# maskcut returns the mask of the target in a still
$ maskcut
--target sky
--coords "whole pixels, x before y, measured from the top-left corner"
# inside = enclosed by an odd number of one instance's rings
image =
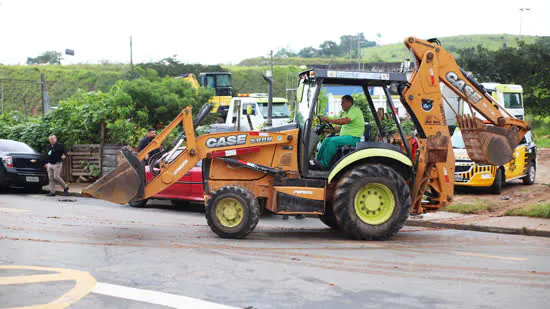
[[[145,1],[95,0],[0,0],[0,64],[23,64],[29,56],[34,57],[47,50],[63,51],[68,48],[76,51],[75,57],[65,56],[63,63],[95,63],[103,61],[130,63],[129,38],[133,37],[133,63],[154,61],[175,55],[184,63],[233,64],[250,57],[267,56],[270,50],[289,48],[296,51],[307,46],[317,46],[325,40],[337,41],[341,35],[363,32],[367,39],[375,40],[377,32],[382,34],[382,44],[401,42],[407,36],[427,38],[469,34],[518,34],[520,26],[520,8],[531,8],[523,16],[523,34],[545,36],[550,35],[550,0],[484,1],[479,0],[443,1],[395,1],[367,1],[335,0],[298,1],[279,0],[275,1],[213,0],[200,1],[166,0]]]

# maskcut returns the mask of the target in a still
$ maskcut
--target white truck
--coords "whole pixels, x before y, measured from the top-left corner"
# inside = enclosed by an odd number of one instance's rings
[[[240,94],[236,97],[232,97],[229,107],[227,116],[224,123],[212,124],[205,129],[211,133],[229,131],[240,131],[259,130],[266,127],[268,115],[268,98],[267,94],[261,93],[254,93],[250,94]],[[275,127],[284,125],[289,123],[290,111],[286,98],[273,97],[272,106],[272,126]]]
[[[523,89],[521,85],[492,83],[481,83],[487,91],[505,110],[516,118],[524,120],[525,114],[523,103]],[[442,84],[442,92],[447,101],[452,107],[452,109],[460,114],[465,114],[469,115],[473,113],[470,108],[453,92]],[[445,112],[448,117],[448,125],[456,125],[456,120],[453,112],[447,104],[444,104]],[[483,116],[476,113],[474,114],[479,118],[484,120]]]

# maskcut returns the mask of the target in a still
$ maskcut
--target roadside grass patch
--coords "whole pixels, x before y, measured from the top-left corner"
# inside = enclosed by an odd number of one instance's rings
[[[531,205],[524,208],[508,210],[505,214],[505,215],[510,216],[522,216],[542,218],[550,218],[550,203],[536,203],[538,204]]]
[[[495,212],[495,205],[491,203],[485,202],[476,202],[474,203],[454,203],[450,205],[443,208],[444,211],[453,212],[464,214],[478,214],[484,212]]]

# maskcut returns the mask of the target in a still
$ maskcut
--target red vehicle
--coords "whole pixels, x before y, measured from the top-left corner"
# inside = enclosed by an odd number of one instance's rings
[[[171,186],[157,194],[151,199],[159,199],[170,200],[177,206],[186,206],[190,201],[204,203],[204,194],[202,178],[202,170],[201,166],[202,161],[198,161],[200,162],[195,166],[178,181]],[[130,206],[139,208],[145,206],[148,200],[137,201],[128,203]],[[146,166],[146,181],[148,182],[155,177],[151,172],[149,166]]]

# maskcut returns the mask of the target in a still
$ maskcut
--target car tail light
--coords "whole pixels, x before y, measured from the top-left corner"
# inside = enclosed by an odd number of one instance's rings
[[[2,160],[4,164],[7,168],[13,168],[13,160],[11,156],[4,156],[6,157],[2,157]]]

